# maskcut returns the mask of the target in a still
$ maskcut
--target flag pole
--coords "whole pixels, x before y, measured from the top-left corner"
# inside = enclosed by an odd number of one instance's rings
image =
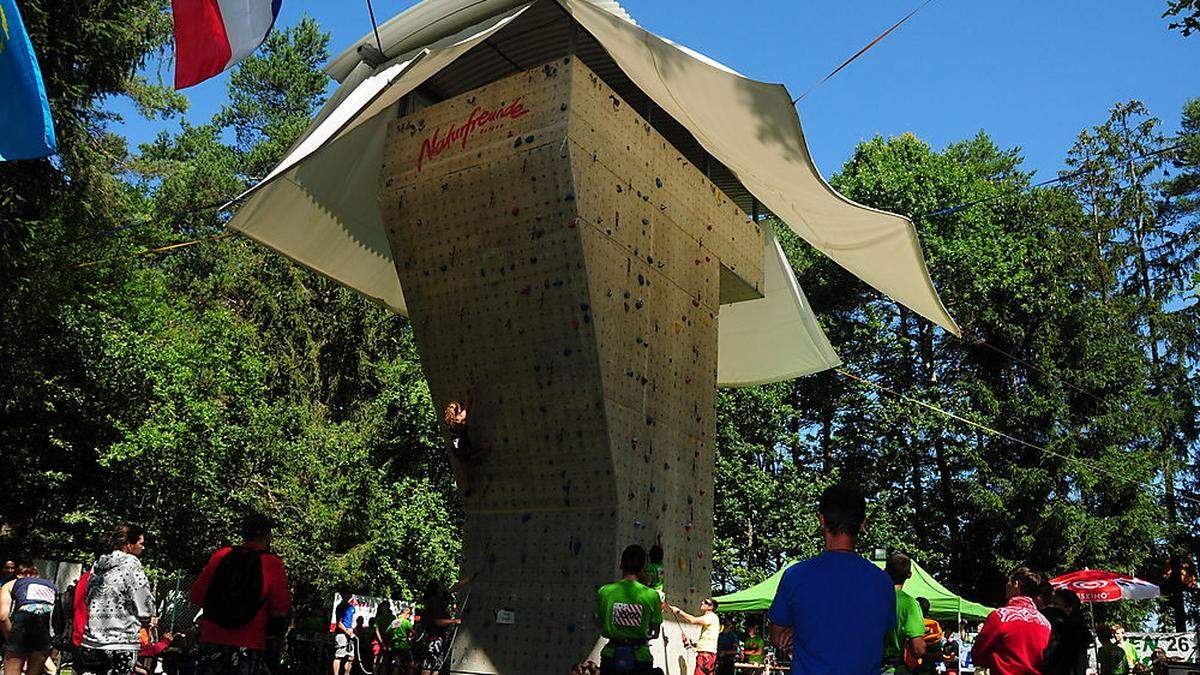
[[[366,0],[366,2],[373,30],[377,45],[377,47],[382,54],[383,48],[379,33],[373,6],[371,0]]]

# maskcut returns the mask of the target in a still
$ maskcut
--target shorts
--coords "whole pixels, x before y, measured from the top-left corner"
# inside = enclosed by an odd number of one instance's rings
[[[424,654],[420,664],[420,668],[428,670],[437,670],[441,668],[447,659],[445,655],[448,648],[448,639],[444,636],[430,636],[426,641]]]
[[[393,662],[397,664],[408,665],[412,663],[413,659],[413,651],[409,648],[398,648],[392,650],[391,655]]]
[[[334,659],[341,659],[352,658],[354,655],[354,647],[353,643],[348,636],[340,632],[335,635],[335,642]]]
[[[661,675],[662,671],[654,666],[650,663],[640,662],[636,662],[629,668],[623,668],[617,665],[614,659],[601,656],[600,671],[601,675]]]
[[[39,612],[21,609],[13,613],[11,619],[12,629],[5,646],[6,650],[15,654],[27,654],[35,652],[49,652],[51,648],[50,621],[51,611]]]
[[[137,660],[137,650],[104,650],[81,647],[76,653],[74,661],[74,670],[77,675],[131,675]]]
[[[697,652],[694,675],[715,675],[717,667],[717,655],[712,652]]]
[[[242,647],[205,643],[201,643],[199,659],[196,669],[196,675],[260,675],[268,672],[263,651]]]

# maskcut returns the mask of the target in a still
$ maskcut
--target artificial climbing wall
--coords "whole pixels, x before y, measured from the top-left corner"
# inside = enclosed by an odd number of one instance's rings
[[[763,237],[758,226],[580,62],[567,58],[518,74],[397,120],[389,131],[380,190],[380,206],[433,399],[439,411],[451,400],[469,401],[471,442],[486,452],[477,463],[454,463],[466,515],[463,573],[474,575],[451,668],[458,673],[568,673],[572,664],[596,655],[595,588],[616,578],[620,551],[630,542],[650,547],[659,532],[664,540],[668,601],[694,610],[710,588],[712,532],[712,477],[719,305],[761,296]],[[660,640],[653,651],[670,673],[679,669],[677,631],[668,656]]]

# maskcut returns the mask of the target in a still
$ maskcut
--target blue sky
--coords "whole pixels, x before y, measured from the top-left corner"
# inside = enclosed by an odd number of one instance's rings
[[[1082,128],[1102,122],[1114,101],[1140,98],[1174,132],[1184,100],[1200,95],[1200,36],[1183,37],[1159,17],[1167,0],[1015,0],[982,3],[975,0],[935,0],[908,23],[801,102],[800,113],[809,143],[822,174],[834,174],[862,139],[912,132],[939,148],[985,129],[1002,147],[1022,147],[1027,168],[1049,178],[1063,166],[1063,156]],[[914,7],[920,0],[745,0],[738,2],[707,0],[621,0],[642,26],[707,54],[756,79],[783,82],[796,96]],[[371,29],[363,0],[284,0],[279,25],[291,25],[307,12],[332,34],[331,50],[338,53]],[[227,74],[185,91],[193,103],[187,119],[203,123],[223,104]],[[140,120],[127,103],[116,99],[109,107],[127,118],[119,129],[137,144],[177,124]],[[374,0],[380,22],[415,3],[410,0]],[[162,66],[164,79],[171,80],[171,64]]]

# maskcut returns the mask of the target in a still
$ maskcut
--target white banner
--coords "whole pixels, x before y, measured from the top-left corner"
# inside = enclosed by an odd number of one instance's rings
[[[1126,633],[1125,641],[1133,645],[1138,655],[1139,662],[1149,665],[1153,663],[1155,649],[1162,649],[1168,661],[1185,662],[1195,662],[1200,659],[1200,655],[1197,651],[1197,638],[1195,633]],[[969,633],[961,636],[956,635],[962,645],[961,656],[961,673],[974,673],[975,669],[970,655],[977,633]],[[1095,648],[1090,655],[1091,666],[1095,669]]]
[[[377,614],[384,603],[388,604],[394,617],[398,614],[402,603],[393,599],[356,595],[351,595],[344,605],[354,610],[349,622],[352,628],[357,626],[358,619],[362,617],[364,625],[370,624]],[[331,611],[330,632],[335,632],[338,621],[343,617],[338,616],[339,608],[343,607],[343,596],[336,592],[333,597],[333,603]]]

